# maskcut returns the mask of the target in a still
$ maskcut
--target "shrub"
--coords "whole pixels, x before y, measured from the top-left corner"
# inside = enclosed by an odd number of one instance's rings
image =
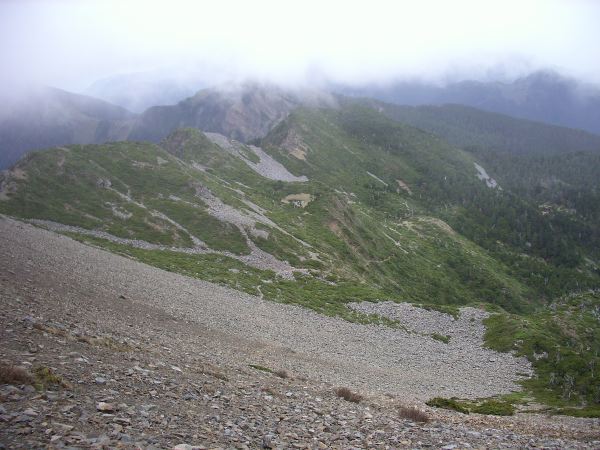
[[[335,392],[338,397],[342,398],[347,401],[355,403],[359,403],[363,398],[363,396],[350,390],[349,388],[345,387],[341,387],[336,389],[335,388]]]
[[[291,375],[288,371],[284,369],[282,369],[272,372],[277,376],[284,379],[292,377],[291,376]]]
[[[33,378],[26,369],[18,366],[4,364],[0,364],[0,384],[11,384],[15,385],[26,384],[33,384]]]
[[[400,417],[410,420],[414,422],[429,422],[429,416],[424,412],[418,408],[414,407],[399,406],[398,409]]]
[[[438,333],[434,333],[430,336],[435,340],[440,341],[444,343],[448,344],[450,340],[450,336],[446,335],[442,335]]]
[[[450,399],[441,397],[435,397],[425,403],[429,406],[446,409],[453,410],[465,414],[469,414],[469,410],[462,404],[457,400],[453,398]]]
[[[40,366],[34,369],[35,381],[35,386],[38,390],[45,389],[50,386],[54,385],[55,386],[70,387],[68,382],[64,381],[60,376],[55,374],[49,367],[44,366]]]
[[[254,364],[250,364],[249,367],[260,371],[269,373],[273,373],[273,370],[269,368],[259,365]]]
[[[492,399],[489,399],[478,405],[473,408],[471,412],[482,414],[492,415],[507,416],[513,415],[515,411],[515,407],[511,403]]]

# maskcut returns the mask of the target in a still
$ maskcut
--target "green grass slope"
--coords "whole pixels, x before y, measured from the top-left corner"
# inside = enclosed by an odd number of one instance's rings
[[[477,177],[477,155],[451,145],[432,134],[399,123],[366,106],[351,103],[337,109],[297,109],[257,144],[293,174],[309,178],[304,182],[283,182],[262,176],[252,168],[261,159],[251,146],[220,147],[197,129],[178,129],[158,145],[132,142],[59,148],[27,156],[0,178],[0,213],[28,219],[48,220],[75,227],[63,230],[76,238],[169,270],[227,285],[278,302],[298,304],[326,314],[363,322],[382,321],[352,312],[344,305],[351,301],[403,300],[453,312],[458,305],[484,305],[497,313],[489,325],[492,335],[513,324],[552,316],[557,299],[600,287],[595,251],[580,233],[585,220],[567,211],[539,209],[539,205],[510,191],[491,188]],[[567,372],[575,380],[567,404],[579,406],[596,400],[582,390],[584,374],[580,372]],[[293,277],[281,277],[274,268],[250,262],[260,256],[297,269]],[[574,326],[585,325],[595,334],[599,326],[587,317],[571,316]],[[540,386],[550,383],[544,374],[557,368],[553,358],[548,367],[538,364]],[[571,341],[589,347],[596,338],[581,332]],[[532,332],[523,336],[524,355],[537,339]],[[558,390],[550,387],[550,397],[557,399]],[[558,329],[550,338],[564,340]],[[583,360],[590,356],[580,349]]]
[[[537,243],[529,240],[534,246],[543,247],[555,253],[555,248],[564,244],[552,239],[552,235],[583,236],[574,243],[577,247],[594,250],[594,260],[600,256],[600,236],[597,225],[600,221],[600,179],[597,172],[600,167],[600,136],[581,131],[514,118],[500,114],[491,113],[460,105],[430,106],[415,107],[392,105],[366,100],[367,104],[382,111],[391,118],[400,122],[412,125],[438,136],[467,151],[479,160],[504,189],[514,194],[519,199],[535,204],[547,217],[534,228],[544,230],[539,234]],[[576,259],[572,253],[563,262]],[[516,201],[514,213],[521,214]]]

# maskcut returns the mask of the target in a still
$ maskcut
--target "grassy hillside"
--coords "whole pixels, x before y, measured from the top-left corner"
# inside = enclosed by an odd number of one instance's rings
[[[1,212],[21,217],[48,220],[108,233],[116,237],[181,248],[193,247],[193,238],[201,239],[209,249],[229,251],[234,254],[248,254],[252,244],[298,268],[310,270],[309,275],[324,285],[333,282],[349,282],[357,286],[371,286],[383,296],[429,304],[463,304],[485,301],[501,304],[514,312],[525,308],[531,297],[529,289],[506,274],[508,270],[476,245],[456,233],[441,220],[427,214],[427,210],[407,192],[392,186],[394,169],[412,184],[424,176],[420,171],[373,145],[368,148],[359,140],[347,135],[343,127],[330,124],[329,132],[338,134],[334,141],[361,156],[354,161],[346,158],[347,165],[334,174],[326,168],[338,164],[339,147],[313,147],[318,158],[310,162],[312,169],[303,172],[311,181],[304,183],[286,183],[267,179],[254,172],[241,160],[219,148],[196,130],[183,130],[175,133],[159,147],[151,144],[127,143],[59,149],[32,155],[17,167],[25,176],[12,176],[6,182],[16,185],[9,200],[0,203]],[[198,191],[203,189],[246,219],[263,210],[265,217],[251,226],[232,223],[218,218]],[[283,198],[304,193],[312,199],[304,209],[283,202]],[[321,114],[305,110],[286,124],[292,125],[301,120],[321,121]],[[382,157],[382,162],[366,166],[391,183],[388,187],[368,174],[363,168],[375,157]],[[457,167],[468,167],[469,159],[460,153],[449,157]],[[474,187],[479,188],[478,179],[466,174]],[[427,141],[426,135],[415,133]],[[453,167],[448,173],[459,171]]]
[[[498,152],[507,152],[515,155],[534,154],[546,156],[576,152],[591,152],[600,153],[600,136],[588,132],[521,119],[517,119],[506,115],[484,111],[463,105],[451,104],[440,106],[419,106],[415,107],[386,104],[373,101],[366,101],[377,108],[381,108],[387,116],[397,121],[411,125],[444,137],[448,142],[461,147],[472,147],[485,148]]]
[[[597,373],[600,362],[600,329],[598,322],[600,315],[600,296],[597,291],[566,296],[555,301],[549,307],[526,318],[512,315],[495,315],[486,320],[487,329],[486,340],[489,347],[499,351],[513,351],[528,358],[532,363],[536,371],[536,377],[526,382],[526,386],[532,390],[537,398],[550,405],[564,408],[563,412],[578,415],[592,415],[600,418],[600,378]],[[572,406],[587,405],[584,408]]]
[[[359,321],[380,321],[351,311],[344,305],[351,301],[408,301],[452,312],[459,305],[485,305],[507,322],[543,315],[557,298],[600,286],[594,250],[587,248],[575,224],[583,223],[578,216],[542,210],[537,205],[506,190],[490,187],[477,176],[476,156],[426,132],[396,122],[368,107],[350,104],[338,109],[296,109],[259,143],[263,150],[190,129],[177,130],[158,145],[133,142],[60,148],[27,156],[0,180],[0,212],[22,218],[48,220],[71,226],[58,229],[75,237],[162,268],[224,284],[275,301],[299,304],[320,312]],[[579,392],[567,401],[582,403],[590,399]],[[561,225],[564,234],[549,233]]]
[[[500,208],[494,204],[495,211],[508,209],[506,226],[514,227],[515,218],[527,214],[521,204],[534,205],[543,216],[543,220],[534,220],[532,226],[523,226],[518,219],[519,236],[531,235],[525,240],[513,240],[513,244],[522,246],[527,242],[540,251],[536,253],[546,259],[550,258],[564,266],[582,261],[573,250],[570,254],[566,247],[574,245],[576,249],[585,249],[594,253],[593,259],[599,258],[600,240],[597,224],[600,218],[600,184],[597,172],[600,165],[600,137],[586,132],[523,120],[458,105],[411,107],[384,104],[367,100],[367,104],[382,111],[391,118],[400,122],[410,124],[440,137],[464,149],[484,165],[488,173],[495,178],[503,189],[513,196],[511,204]],[[494,224],[498,222],[495,212],[483,204],[478,207],[483,213],[476,222],[491,216]],[[564,241],[558,241],[552,236],[559,236]],[[535,235],[526,229],[536,230]]]

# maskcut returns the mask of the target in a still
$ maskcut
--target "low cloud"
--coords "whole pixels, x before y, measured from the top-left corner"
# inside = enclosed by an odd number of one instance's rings
[[[439,1],[388,1],[372,0],[363,2],[333,1],[196,1],[172,0],[168,2],[140,1],[19,1],[0,2],[0,58],[2,82],[25,80],[80,91],[98,79],[119,73],[159,71],[188,76],[197,74],[212,82],[249,77],[297,84],[325,79],[348,83],[384,81],[395,78],[423,78],[433,81],[461,78],[513,77],[534,69],[547,67],[600,84],[600,2],[580,0],[562,1],[546,0],[487,2],[469,0]]]

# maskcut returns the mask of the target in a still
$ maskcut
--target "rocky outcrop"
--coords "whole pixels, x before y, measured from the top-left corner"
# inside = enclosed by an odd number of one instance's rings
[[[316,91],[286,90],[275,86],[249,82],[244,84],[203,90],[174,106],[158,106],[150,108],[140,116],[128,137],[133,140],[146,140],[157,142],[164,138],[177,128],[190,127],[221,134],[242,142],[248,142],[266,135],[273,127],[286,118],[291,111],[299,106],[334,106],[336,102],[332,95]]]

